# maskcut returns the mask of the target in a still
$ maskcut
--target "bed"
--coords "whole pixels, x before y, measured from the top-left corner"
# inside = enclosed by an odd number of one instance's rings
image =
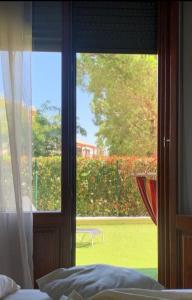
[[[50,300],[53,298],[50,298],[47,294],[42,292],[39,290],[35,290],[29,289],[31,290],[20,290],[2,299],[7,300]],[[151,298],[150,296],[150,300],[153,299],[165,299],[184,300],[188,300],[192,299],[192,289],[190,290],[168,290],[169,295],[170,293],[169,298],[156,298],[154,295],[154,298]],[[110,295],[106,298],[106,295],[103,295],[103,297],[97,298],[96,299],[121,299],[137,299],[137,297],[135,298],[127,298],[127,294],[122,298],[122,294],[120,298],[118,293],[116,293],[116,294],[112,296],[112,294]],[[149,299],[145,297],[146,296],[140,297],[140,295],[138,299]],[[72,298],[69,299],[72,300],[76,300],[76,297]],[[163,290],[162,292],[164,293],[165,291],[167,294],[167,290]],[[172,293],[174,293],[174,297],[172,299]],[[186,298],[185,296],[186,294]]]
[[[22,289],[24,290],[19,290],[16,292],[2,299],[9,300],[50,300],[51,298],[45,293],[44,293],[39,290],[35,290],[31,289],[27,290],[26,288],[26,290]]]
[[[1,275],[0,288],[0,299],[9,300],[36,300],[49,300],[53,299],[58,300],[87,300],[140,300],[140,299],[147,300],[166,300],[170,299],[177,300],[192,300],[192,290],[167,290],[157,281],[147,276],[132,269],[107,265],[99,264],[95,265],[78,266],[69,268],[59,268],[37,280],[39,290],[21,290],[15,281],[5,275]]]

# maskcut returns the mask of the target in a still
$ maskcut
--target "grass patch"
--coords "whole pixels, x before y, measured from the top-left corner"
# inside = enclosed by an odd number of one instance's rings
[[[80,221],[77,221],[77,226],[83,228],[97,228],[103,231],[104,235],[104,242],[102,242],[101,236],[94,237],[94,247],[91,246],[91,239],[88,234],[84,234],[82,242],[82,234],[78,232],[77,237],[76,264],[78,265],[102,263],[133,268],[138,270],[152,277],[156,278],[157,274],[157,227],[147,220],[147,222],[129,222],[127,221],[123,223],[119,222],[116,220],[110,220],[107,224],[107,220],[103,225],[103,220],[99,223],[98,219],[95,225],[95,220],[86,220],[86,225]]]
[[[137,224],[153,224],[150,217],[77,217],[77,226],[88,225],[86,226],[99,225],[112,225]]]

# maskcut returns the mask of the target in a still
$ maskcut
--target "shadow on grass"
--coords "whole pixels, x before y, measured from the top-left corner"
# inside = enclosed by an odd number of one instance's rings
[[[157,268],[134,268],[135,270],[148,276],[152,278],[157,279],[158,275],[158,271]]]

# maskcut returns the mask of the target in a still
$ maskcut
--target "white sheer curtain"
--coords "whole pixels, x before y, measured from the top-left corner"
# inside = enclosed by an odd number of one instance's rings
[[[32,211],[31,207],[32,191],[32,155],[31,150],[32,146],[31,135],[31,43],[32,39],[31,20],[31,3],[23,1],[0,1],[0,70],[2,78],[2,88],[0,102],[0,273],[10,276],[19,284],[24,288],[31,288],[33,285],[33,267],[32,258],[33,240]]]

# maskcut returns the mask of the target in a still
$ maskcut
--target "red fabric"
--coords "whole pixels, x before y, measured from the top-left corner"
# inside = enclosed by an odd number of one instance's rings
[[[137,176],[136,179],[137,183],[142,199],[147,210],[151,218],[156,225],[157,225],[157,195],[156,180],[145,178],[147,177],[141,176]]]

